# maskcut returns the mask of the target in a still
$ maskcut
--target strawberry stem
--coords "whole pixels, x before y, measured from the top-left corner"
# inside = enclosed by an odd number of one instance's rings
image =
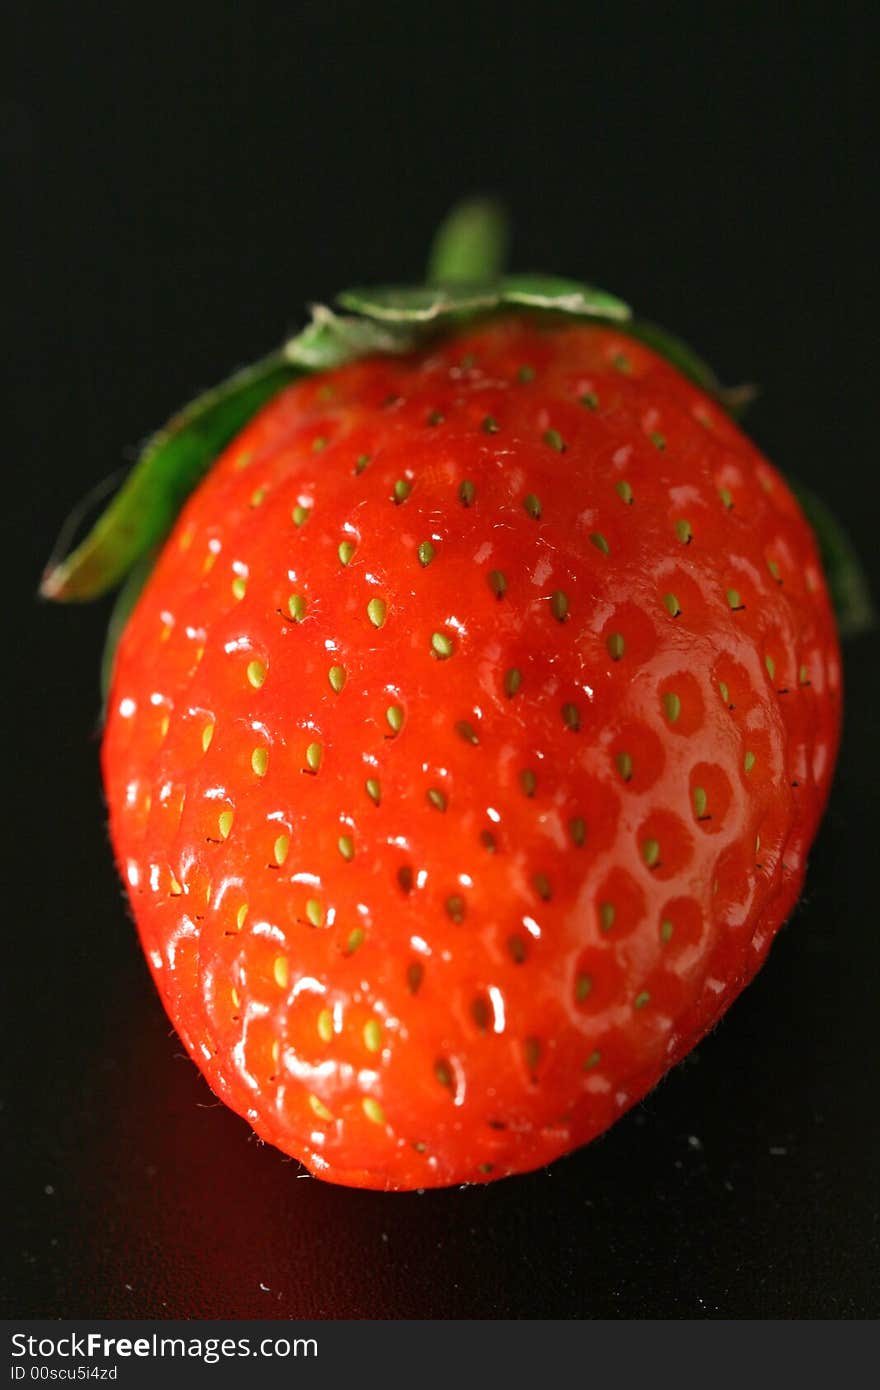
[[[428,258],[427,280],[430,285],[440,286],[484,284],[498,278],[503,270],[509,237],[508,220],[500,205],[488,199],[472,199],[459,204],[448,214],[435,235]]]

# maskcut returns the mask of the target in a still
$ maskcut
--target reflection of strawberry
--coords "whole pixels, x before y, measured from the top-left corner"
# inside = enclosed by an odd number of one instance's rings
[[[841,678],[834,626],[812,537],[786,485],[709,396],[623,329],[520,311],[456,326],[401,357],[373,355],[284,388],[236,437],[184,509],[120,641],[108,709],[104,765],[113,840],[154,975],[172,1020],[213,1088],[264,1137],[332,1181],[380,1188],[413,1188],[498,1177],[542,1164],[601,1133],[703,1035],[754,973],[795,900],[834,764]]]

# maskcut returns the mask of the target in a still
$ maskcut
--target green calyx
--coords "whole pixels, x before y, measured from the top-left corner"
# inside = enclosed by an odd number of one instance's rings
[[[312,306],[310,323],[272,354],[195,399],[148,441],[126,480],[81,541],[68,551],[71,531],[78,530],[86,507],[80,506],[66,526],[40,581],[41,596],[70,603],[96,598],[126,582],[114,611],[104,662],[105,689],[110,677],[115,643],[155,556],[185,501],[225,447],[272,397],[301,375],[329,371],[368,355],[409,353],[435,336],[506,308],[617,324],[622,332],[656,350],[736,417],[751,394],[748,388],[730,392],[721,387],[711,370],[680,340],[653,325],[634,319],[628,304],[588,284],[551,275],[502,273],[508,226],[499,206],[487,200],[470,200],[455,208],[438,231],[430,252],[426,285],[347,289],[336,297],[343,314],[323,305]],[[870,610],[863,578],[836,524],[824,526],[823,554],[834,596],[843,606],[837,611],[842,632],[862,628]]]
[[[730,388],[722,385],[712,369],[682,340],[665,329],[644,320],[636,320],[627,324],[625,330],[628,335],[643,343],[668,361],[696,385],[715,400],[737,421],[741,418],[757,393],[757,388],[749,383]]]
[[[125,482],[79,544],[68,551],[70,532],[78,528],[86,507],[80,506],[66,526],[41,579],[40,595],[58,601],[73,602],[94,599],[118,586],[145,555],[157,549],[171,528],[184,502],[222,450],[269,399],[300,375],[329,371],[368,355],[409,353],[433,335],[473,317],[513,306],[628,324],[632,311],[618,299],[590,286],[553,276],[500,274],[508,235],[506,220],[496,203],[474,199],[455,208],[436,235],[429,259],[428,284],[420,287],[397,286],[343,291],[337,298],[344,315],[322,305],[312,306],[310,323],[274,353],[195,399],[149,440]]]
[[[811,489],[789,477],[788,481],[815,536],[825,577],[841,637],[850,638],[871,630],[876,626],[876,616],[866,576],[856,551],[847,534],[826,505]]]
[[[78,546],[65,555],[68,532],[78,525],[83,506],[78,507],[66,525],[41,579],[40,594],[47,599],[70,602],[94,599],[116,587],[130,573],[140,558],[160,544],[173,524],[184,501],[215,458],[259,409],[297,374],[294,369],[276,354],[241,371],[187,405],[147,442],[129,476]]]

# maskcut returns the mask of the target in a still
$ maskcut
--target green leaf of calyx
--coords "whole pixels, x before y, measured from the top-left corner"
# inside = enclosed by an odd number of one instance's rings
[[[304,329],[284,345],[283,354],[287,361],[307,371],[321,371],[334,369],[371,353],[401,353],[410,350],[414,344],[412,335],[402,328],[383,325],[369,319],[338,315],[324,305],[312,305],[311,310],[312,320]]]
[[[496,307],[499,301],[497,289],[493,286],[484,288],[464,285],[460,287],[427,286],[383,286],[372,288],[357,288],[340,293],[336,298],[342,306],[366,317],[385,323],[419,326],[433,324],[457,314],[487,311]]]
[[[644,320],[636,319],[627,324],[625,330],[628,335],[642,342],[663,357],[694,383],[717,401],[734,419],[739,420],[757,393],[757,388],[749,383],[730,388],[722,385],[714,372],[687,343],[664,328]]]
[[[840,637],[849,638],[876,627],[876,614],[866,576],[856,551],[846,532],[823,501],[809,488],[788,478],[788,482],[815,534],[825,576],[835,613]]]
[[[457,315],[489,312],[507,305],[516,305],[587,318],[626,322],[632,313],[629,307],[617,298],[583,283],[552,276],[534,275],[508,276],[488,285],[434,286],[387,286],[374,289],[361,288],[342,292],[338,297],[340,304],[366,317],[393,324],[419,326],[436,324]]]
[[[500,283],[500,302],[575,315],[619,322],[629,321],[632,311],[628,305],[614,296],[587,284],[563,277],[540,274],[518,274],[504,277]]]
[[[85,601],[102,595],[116,586],[143,555],[157,545],[171,528],[183,503],[225,445],[229,443],[259,408],[299,373],[297,368],[277,353],[238,373],[190,403],[147,443],[123,485],[80,544],[69,555],[54,555],[45,569],[40,586],[41,596],[58,601]]]

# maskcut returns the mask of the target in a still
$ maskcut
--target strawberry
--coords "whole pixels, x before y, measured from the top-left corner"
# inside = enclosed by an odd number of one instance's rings
[[[682,346],[626,320],[618,301],[557,281],[510,280],[489,291],[474,273],[468,238],[489,242],[486,213],[470,209],[447,229],[445,289],[348,295],[362,317],[341,320],[321,310],[299,347],[198,405],[155,442],[124,498],[71,560],[49,569],[45,591],[74,598],[119,575],[133,528],[145,550],[170,519],[144,520],[144,500],[201,448],[212,466],[173,524],[113,656],[102,757],[112,840],[153,976],[173,1024],[213,1089],[264,1137],[329,1181],[392,1190],[486,1180],[541,1166],[603,1132],[708,1031],[756,971],[797,898],[835,762],[842,691],[836,629],[814,537],[786,482],[743,435]],[[311,353],[324,369],[287,380]]]

